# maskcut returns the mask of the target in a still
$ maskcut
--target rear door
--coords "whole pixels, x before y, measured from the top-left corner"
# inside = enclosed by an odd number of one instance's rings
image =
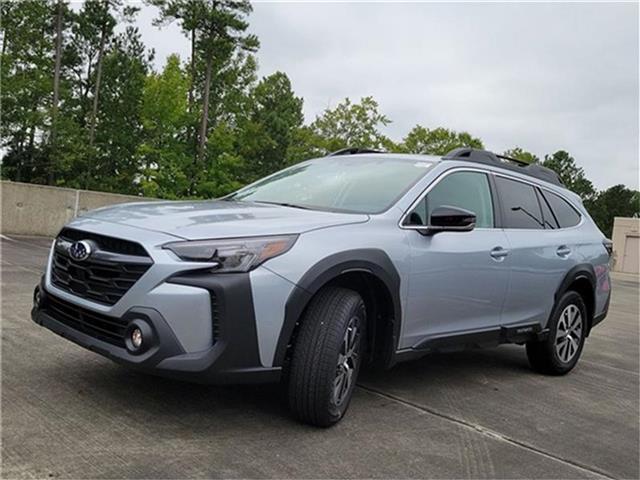
[[[427,236],[415,231],[409,232],[411,266],[401,347],[405,348],[415,346],[432,339],[462,333],[472,333],[498,327],[500,323],[500,315],[509,279],[509,260],[506,254],[507,241],[504,233],[497,225],[497,218],[489,174],[482,171],[465,169],[445,173],[430,186],[425,196],[418,200],[405,218],[403,228],[409,229],[413,226],[428,225],[430,212],[440,206],[453,206],[473,211],[476,215],[476,228],[469,232],[442,232]]]
[[[575,263],[578,231],[572,233],[568,226],[572,224],[577,225],[580,221],[580,215],[559,196],[545,190],[543,195],[541,190],[533,184],[496,174],[495,183],[503,215],[502,219],[509,246],[509,253],[511,273],[509,290],[506,296],[503,313],[503,321],[504,325],[538,323],[544,327],[554,305],[554,294],[566,274]]]

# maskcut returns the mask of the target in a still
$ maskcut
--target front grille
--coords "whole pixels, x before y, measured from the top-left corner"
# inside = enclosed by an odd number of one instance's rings
[[[124,335],[127,322],[117,318],[100,314],[72,304],[61,299],[48,294],[46,298],[47,300],[45,309],[53,318],[69,327],[106,342],[119,347],[125,348]]]
[[[148,257],[148,253],[140,244],[130,241],[117,238],[69,228],[63,228],[57,238],[73,242],[83,240],[91,240],[96,242],[102,250],[120,254],[137,256]]]
[[[75,295],[84,298],[107,305],[114,305],[137,281],[150,267],[152,263],[151,259],[141,245],[132,242],[64,228],[57,240],[63,244],[74,241],[78,238],[94,242],[100,249],[85,260],[79,261],[72,259],[64,246],[55,248],[51,270],[51,281],[55,286]],[[72,237],[68,232],[74,232]]]

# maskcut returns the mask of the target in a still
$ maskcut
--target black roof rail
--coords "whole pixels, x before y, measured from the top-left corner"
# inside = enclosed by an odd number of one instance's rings
[[[495,154],[496,157],[501,160],[505,160],[523,166],[527,166],[532,164],[532,163],[511,157],[499,154]]]
[[[377,153],[387,153],[382,151],[372,149],[364,148],[352,147],[348,147],[330,153],[327,155],[328,157],[333,156],[349,155],[354,154]]]
[[[528,163],[524,161],[501,155],[485,150],[469,148],[457,148],[444,155],[442,160],[459,160],[480,163],[487,165],[495,166],[514,171],[540,179],[559,186],[565,186],[557,173],[550,169],[535,163]]]

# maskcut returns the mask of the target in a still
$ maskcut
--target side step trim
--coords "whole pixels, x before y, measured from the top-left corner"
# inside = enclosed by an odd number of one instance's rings
[[[433,351],[464,348],[475,348],[484,346],[495,345],[506,343],[523,343],[532,340],[538,340],[544,338],[545,331],[542,330],[539,323],[533,323],[511,326],[501,326],[493,329],[471,332],[457,333],[427,338],[413,347],[412,350],[425,351]]]

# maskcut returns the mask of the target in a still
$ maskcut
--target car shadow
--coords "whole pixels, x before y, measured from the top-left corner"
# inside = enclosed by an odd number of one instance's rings
[[[259,404],[261,410],[271,413],[282,411],[282,396],[278,384],[238,385],[210,385],[194,383],[152,375],[136,371],[120,365],[112,365],[108,368],[92,369],[84,378],[102,389],[100,393],[120,398],[123,391],[131,394],[137,405],[152,407],[161,399],[162,403],[162,410],[168,413],[175,411],[185,414],[198,413],[205,407],[211,408],[244,405],[248,407]]]
[[[216,386],[190,383],[141,373],[101,358],[81,365],[74,361],[52,364],[48,373],[52,377],[58,377],[75,391],[77,397],[86,405],[96,404],[105,416],[115,412],[119,415],[154,420],[149,423],[162,430],[164,426],[177,424],[188,428],[191,435],[211,435],[211,431],[226,432],[239,427],[258,435],[267,427],[287,430],[312,428],[297,423],[286,409],[286,393],[281,384]],[[443,386],[464,388],[477,373],[498,379],[530,372],[523,349],[497,349],[431,354],[416,360],[400,364],[387,371],[363,371],[360,382],[363,386],[376,385],[380,391],[387,386],[391,389],[399,382],[419,390],[432,391]],[[366,394],[360,390],[356,395]]]

